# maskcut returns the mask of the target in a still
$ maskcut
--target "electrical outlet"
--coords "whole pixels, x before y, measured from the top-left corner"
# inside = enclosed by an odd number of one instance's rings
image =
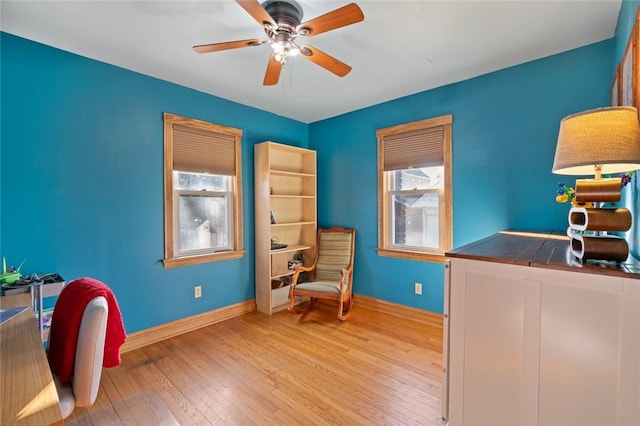
[[[422,295],[422,284],[416,282],[414,285],[415,294],[420,295]]]
[[[194,298],[200,298],[202,295],[202,291],[201,286],[195,286],[194,289]]]

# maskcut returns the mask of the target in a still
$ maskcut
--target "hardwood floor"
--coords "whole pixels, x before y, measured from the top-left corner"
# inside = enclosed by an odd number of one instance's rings
[[[442,347],[442,316],[400,308],[401,317],[390,314],[396,308],[377,310],[375,304],[358,302],[357,295],[354,310],[348,322],[337,321],[335,304],[320,302],[318,308],[303,319],[284,310],[272,316],[253,312],[123,354],[121,366],[104,370],[97,401],[90,409],[76,408],[69,420],[75,419],[74,424],[100,424],[98,413],[111,412],[113,417],[101,424],[170,424],[193,425],[224,424],[249,425],[339,424],[344,425],[441,425]],[[149,395],[154,396],[154,405],[143,402]],[[161,423],[156,418],[165,416]]]

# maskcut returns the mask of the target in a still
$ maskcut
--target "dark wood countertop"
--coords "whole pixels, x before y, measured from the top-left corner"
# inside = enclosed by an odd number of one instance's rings
[[[453,258],[460,258],[550,269],[554,269],[586,273],[618,276],[636,279],[640,279],[640,262],[631,255],[622,265],[611,262],[600,262],[590,261],[582,262],[571,254],[569,247],[569,239],[564,233],[556,231],[545,232],[541,231],[530,232],[526,231],[507,230],[447,252],[445,256]]]

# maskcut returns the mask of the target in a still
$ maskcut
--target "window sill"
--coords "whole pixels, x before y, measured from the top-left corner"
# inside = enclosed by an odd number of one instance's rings
[[[415,251],[403,250],[384,248],[375,248],[379,256],[405,259],[429,262],[441,263],[445,262],[446,258],[444,254],[432,253],[428,253]]]
[[[186,257],[163,259],[164,269],[200,264],[221,261],[242,258],[246,252],[245,250],[241,250],[237,251],[229,251],[212,254]]]

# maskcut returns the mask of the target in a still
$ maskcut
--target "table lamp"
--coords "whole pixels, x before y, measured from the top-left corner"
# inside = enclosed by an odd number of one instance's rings
[[[552,172],[556,174],[577,175],[595,175],[594,179],[580,179],[576,181],[574,205],[569,212],[570,246],[572,254],[583,261],[587,259],[622,262],[628,257],[628,244],[624,238],[606,235],[607,232],[624,232],[630,230],[632,223],[631,212],[625,208],[600,208],[600,203],[620,201],[622,182],[620,178],[602,178],[603,174],[623,173],[640,169],[640,127],[638,121],[637,110],[633,107],[622,106],[601,108],[585,111],[567,116],[561,121]]]

